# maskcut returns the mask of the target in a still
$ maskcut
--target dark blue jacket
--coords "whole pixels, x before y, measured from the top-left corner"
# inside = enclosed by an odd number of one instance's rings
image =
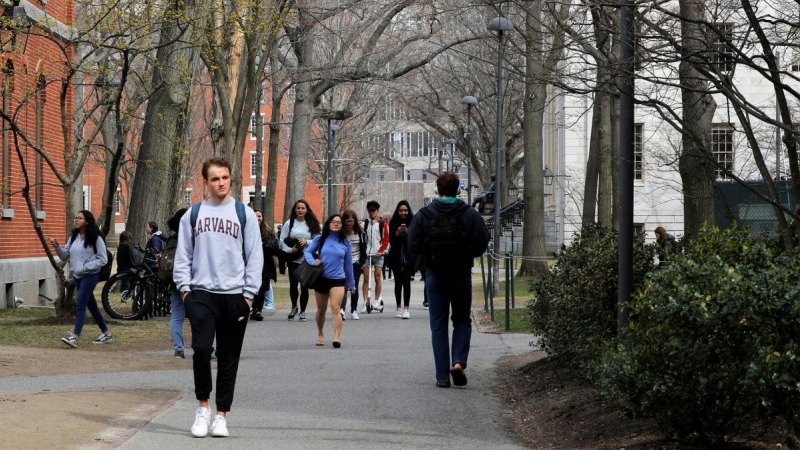
[[[394,219],[389,223],[389,236],[390,250],[386,257],[386,265],[392,268],[404,266],[410,270],[413,268],[415,259],[407,241],[408,233],[401,236],[397,236],[397,231],[402,223],[409,225],[413,219],[413,215],[404,220]]]

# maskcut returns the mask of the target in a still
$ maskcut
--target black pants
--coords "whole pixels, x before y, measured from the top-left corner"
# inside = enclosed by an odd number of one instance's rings
[[[401,307],[401,294],[403,298],[403,304],[407,309],[410,305],[411,287],[411,277],[413,274],[413,268],[407,265],[392,266],[392,270],[394,275],[394,290],[397,307]]]
[[[249,314],[249,308],[242,294],[218,294],[200,290],[194,290],[185,298],[186,314],[190,321],[192,333],[193,365],[196,398],[200,401],[208,400],[213,387],[212,383],[211,356],[214,350],[213,343],[216,335],[218,365],[216,403],[218,411],[229,412],[232,403],[240,356]]]
[[[309,290],[301,286],[295,274],[296,271],[300,264],[291,262],[288,265],[290,292],[290,296],[292,308],[297,308],[298,304],[298,298],[299,296],[300,310],[301,312],[305,312],[309,298]]]
[[[253,300],[253,306],[252,310],[255,314],[255,312],[262,312],[265,302],[265,296],[266,292],[270,290],[270,280],[266,280],[266,282],[262,281],[262,284],[256,296]]]

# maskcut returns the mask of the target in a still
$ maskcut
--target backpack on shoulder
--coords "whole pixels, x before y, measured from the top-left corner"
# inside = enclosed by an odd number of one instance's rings
[[[161,251],[161,256],[158,263],[157,275],[160,283],[165,286],[173,283],[173,272],[175,255],[178,243],[178,238],[177,234],[174,234],[167,239],[165,248]]]
[[[424,238],[424,263],[426,268],[442,271],[471,266],[472,258],[469,251],[469,246],[465,240],[465,232],[459,221],[466,209],[454,215],[431,211],[427,208],[419,210],[428,220],[428,224]]]
[[[111,275],[112,267],[114,256],[106,247],[107,257],[107,263],[100,269],[99,274],[99,281],[108,281]]]

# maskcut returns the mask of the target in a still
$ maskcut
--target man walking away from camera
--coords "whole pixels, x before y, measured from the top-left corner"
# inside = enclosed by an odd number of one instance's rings
[[[208,434],[211,415],[208,401],[213,387],[210,361],[216,336],[218,366],[216,399],[217,413],[209,429],[213,437],[228,437],[226,417],[232,403],[241,349],[253,299],[260,288],[263,259],[258,221],[253,210],[230,197],[231,177],[231,166],[225,159],[216,157],[208,160],[202,166],[202,177],[208,193],[207,199],[189,209],[180,220],[178,246],[176,250],[173,278],[185,304],[187,316],[191,323],[195,392],[199,405],[191,432],[196,437],[204,437]]]
[[[415,214],[408,231],[408,242],[412,253],[422,255],[425,272],[425,286],[428,302],[437,387],[450,388],[450,376],[456,386],[464,386],[468,382],[464,372],[467,367],[471,335],[472,277],[471,270],[474,258],[483,254],[487,248],[489,240],[488,230],[479,213],[457,197],[460,182],[456,174],[444,171],[436,180],[438,198]],[[453,326],[451,351],[449,336],[448,315],[451,315]]]

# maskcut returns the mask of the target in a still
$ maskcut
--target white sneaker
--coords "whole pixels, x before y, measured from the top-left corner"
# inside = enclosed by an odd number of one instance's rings
[[[340,309],[340,314],[343,322],[344,321],[346,320],[346,315],[344,309]]]
[[[355,311],[354,310],[351,314],[351,319],[354,320],[358,320],[360,319],[358,313]]]
[[[208,434],[209,429],[209,425],[211,414],[210,409],[201,407],[196,409],[196,417],[194,423],[191,428],[192,436],[201,438],[204,437]]]
[[[366,303],[365,301],[364,304],[363,303],[361,313],[363,313],[367,312],[367,308]]]
[[[397,318],[401,318],[403,314],[403,310],[401,307],[397,307],[395,313],[395,317]]]
[[[402,319],[410,319],[410,314],[408,309],[405,309],[402,314]]]
[[[265,307],[263,311],[263,315],[267,316],[271,316],[275,314],[276,310],[276,309],[273,303],[268,303]]]
[[[213,422],[211,426],[211,433],[212,437],[229,437],[226,420],[225,416],[216,415]]]
[[[384,310],[384,302],[379,298],[377,309],[378,309],[378,312],[382,313]]]

